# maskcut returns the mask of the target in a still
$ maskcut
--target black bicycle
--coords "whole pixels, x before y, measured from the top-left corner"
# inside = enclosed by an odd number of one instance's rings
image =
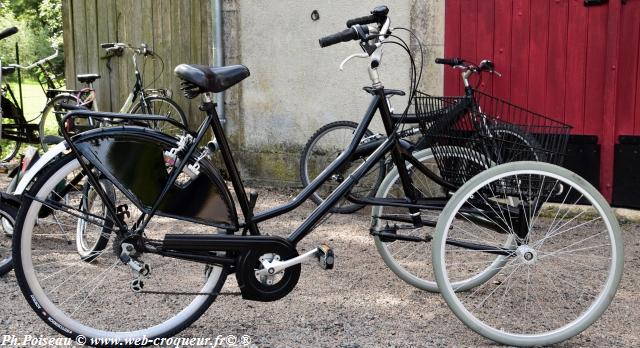
[[[490,114],[500,108],[499,114],[515,115],[521,108],[477,90],[470,82],[471,75],[478,74],[481,78],[483,73],[500,75],[495,69],[494,62],[485,59],[477,66],[459,58],[448,59],[438,58],[435,64],[445,64],[462,71],[462,78],[465,88],[465,97],[440,97],[417,92],[413,99],[413,109],[422,116],[418,119],[414,113],[402,118],[404,123],[417,125],[402,130],[401,137],[416,144],[416,151],[425,150],[430,140],[424,136],[425,131],[435,120],[446,116],[454,105],[459,103],[467,107],[457,109],[461,120],[467,112],[482,116],[484,108]],[[299,167],[299,174],[302,185],[306,187],[314,179],[344,150],[358,126],[357,122],[341,120],[329,123],[318,129],[308,140],[301,155]],[[512,144],[520,143],[531,151],[508,151],[504,148],[493,154],[497,162],[504,163],[519,160],[546,161],[536,149],[540,148],[539,140],[518,126],[532,118],[528,115],[518,115],[520,122],[498,123],[477,122],[477,130],[506,141]],[[340,184],[349,173],[366,159],[376,147],[384,141],[384,135],[367,130],[361,144],[349,164],[339,168],[324,185],[311,196],[312,202],[319,204]],[[351,195],[362,197],[371,197],[375,195],[387,172],[392,168],[393,164],[390,158],[385,158],[352,189]],[[366,206],[344,200],[333,209],[334,213],[350,214]],[[429,184],[424,184],[433,196],[441,196],[449,190],[439,182],[429,178]],[[421,160],[427,166],[436,167],[433,156]],[[389,91],[388,98],[405,93],[398,91]],[[551,120],[545,120],[547,125],[562,125]],[[397,121],[403,115],[391,115]]]
[[[371,235],[400,241],[410,238],[396,232],[437,223],[421,215],[424,210],[442,212],[434,241],[434,269],[447,303],[464,322],[479,333],[505,344],[542,345],[567,339],[585,329],[604,312],[617,288],[622,268],[622,250],[619,228],[608,206],[594,188],[573,173],[554,165],[536,162],[518,162],[495,166],[468,180],[448,202],[428,200],[414,189],[407,163],[422,172],[429,172],[412,154],[412,148],[400,138],[389,111],[385,91],[377,73],[387,42],[395,42],[386,7],[380,6],[367,16],[349,21],[349,29],[319,40],[322,47],[356,39],[370,58],[369,73],[375,93],[347,149],[323,173],[289,203],[263,212],[254,212],[256,194],[247,195],[210,94],[226,90],[249,76],[249,69],[240,65],[213,68],[199,65],[179,65],[175,70],[189,99],[202,96],[201,109],[207,114],[197,131],[176,139],[149,128],[126,126],[93,130],[71,137],[64,132],[70,150],[29,188],[17,217],[14,248],[18,284],[32,308],[51,327],[67,337],[84,337],[91,345],[139,345],[154,338],[174,335],[195,321],[216,299],[229,275],[234,274],[243,299],[274,302],[292,291],[300,277],[302,261],[316,257],[324,268],[333,268],[333,251],[325,244],[299,255],[296,245],[315,228],[356,182],[387,154],[391,155],[404,193],[402,198],[362,198],[359,203],[377,206],[405,208],[402,215],[376,216],[394,225],[372,226]],[[387,136],[380,146],[286,238],[261,234],[260,223],[291,211],[302,204],[340,166],[345,164],[357,148],[376,112],[381,116]],[[454,134],[476,141],[454,166],[459,168],[466,161],[494,161],[478,151],[500,140],[475,134],[469,137],[457,123],[430,148],[440,151],[457,150]],[[578,190],[592,206],[590,222],[603,225],[585,232],[583,218],[568,219],[562,207],[557,218],[549,218],[555,211],[545,204],[549,197],[562,200],[572,190]],[[80,223],[97,238],[109,238],[108,247],[96,254],[80,256],[74,242]],[[602,287],[551,284],[534,268],[548,265],[553,259],[552,276],[578,278],[582,272]],[[220,174],[208,158],[213,150],[221,156],[244,219],[239,221],[233,198]],[[62,119],[114,117],[143,122],[150,116],[73,111]],[[596,257],[565,268],[556,267],[568,256],[597,249]],[[482,300],[473,307],[455,292],[460,285],[474,290],[464,294]],[[525,294],[534,285],[536,298],[563,297],[564,301],[537,302]],[[210,127],[216,141],[198,148]],[[82,202],[87,193],[100,197],[90,207]],[[471,236],[449,234],[470,229],[477,232]],[[600,262],[604,268],[583,267],[584,263]],[[565,296],[573,298],[580,287],[580,301],[567,301]],[[411,239],[425,246],[431,238]],[[597,242],[592,248],[586,249],[584,243]]]

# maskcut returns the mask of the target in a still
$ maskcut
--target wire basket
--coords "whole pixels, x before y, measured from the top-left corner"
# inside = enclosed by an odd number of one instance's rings
[[[423,117],[426,122],[421,122],[421,126],[434,155],[441,177],[446,181],[456,186],[460,186],[468,180],[482,171],[499,164],[517,161],[540,161],[562,165],[571,126],[478,91],[474,91],[474,97],[435,97],[421,94],[416,102],[416,112],[419,118]]]

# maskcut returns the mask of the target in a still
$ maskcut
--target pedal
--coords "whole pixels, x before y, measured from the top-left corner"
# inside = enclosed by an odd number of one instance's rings
[[[253,211],[257,202],[258,194],[256,191],[251,191],[249,194],[249,206],[251,211]]]
[[[135,279],[131,281],[130,286],[131,290],[136,293],[140,293],[143,289],[144,288],[144,284],[143,280],[139,279]]]
[[[320,267],[326,270],[333,269],[334,265],[334,253],[331,247],[325,243],[324,243],[317,247],[316,258],[317,256],[318,260]]]

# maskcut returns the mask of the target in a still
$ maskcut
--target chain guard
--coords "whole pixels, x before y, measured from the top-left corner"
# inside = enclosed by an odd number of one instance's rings
[[[256,278],[255,272],[261,265],[260,256],[271,253],[279,255],[281,260],[286,260],[294,258],[299,255],[293,246],[286,247],[282,245],[272,250],[265,251],[264,249],[247,251],[242,254],[237,265],[236,277],[243,299],[264,302],[269,302],[278,300],[284,297],[296,287],[301,271],[301,265],[299,264],[290,267],[284,270],[281,279],[272,285],[265,284],[261,282]]]

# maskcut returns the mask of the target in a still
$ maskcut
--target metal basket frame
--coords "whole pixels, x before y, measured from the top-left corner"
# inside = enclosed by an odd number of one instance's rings
[[[473,91],[473,95],[452,97],[434,96],[418,92],[413,101],[422,132],[434,154],[441,178],[455,186],[460,186],[480,172],[496,165],[517,161],[541,161],[559,165],[563,163],[571,127],[564,123],[479,91]]]

